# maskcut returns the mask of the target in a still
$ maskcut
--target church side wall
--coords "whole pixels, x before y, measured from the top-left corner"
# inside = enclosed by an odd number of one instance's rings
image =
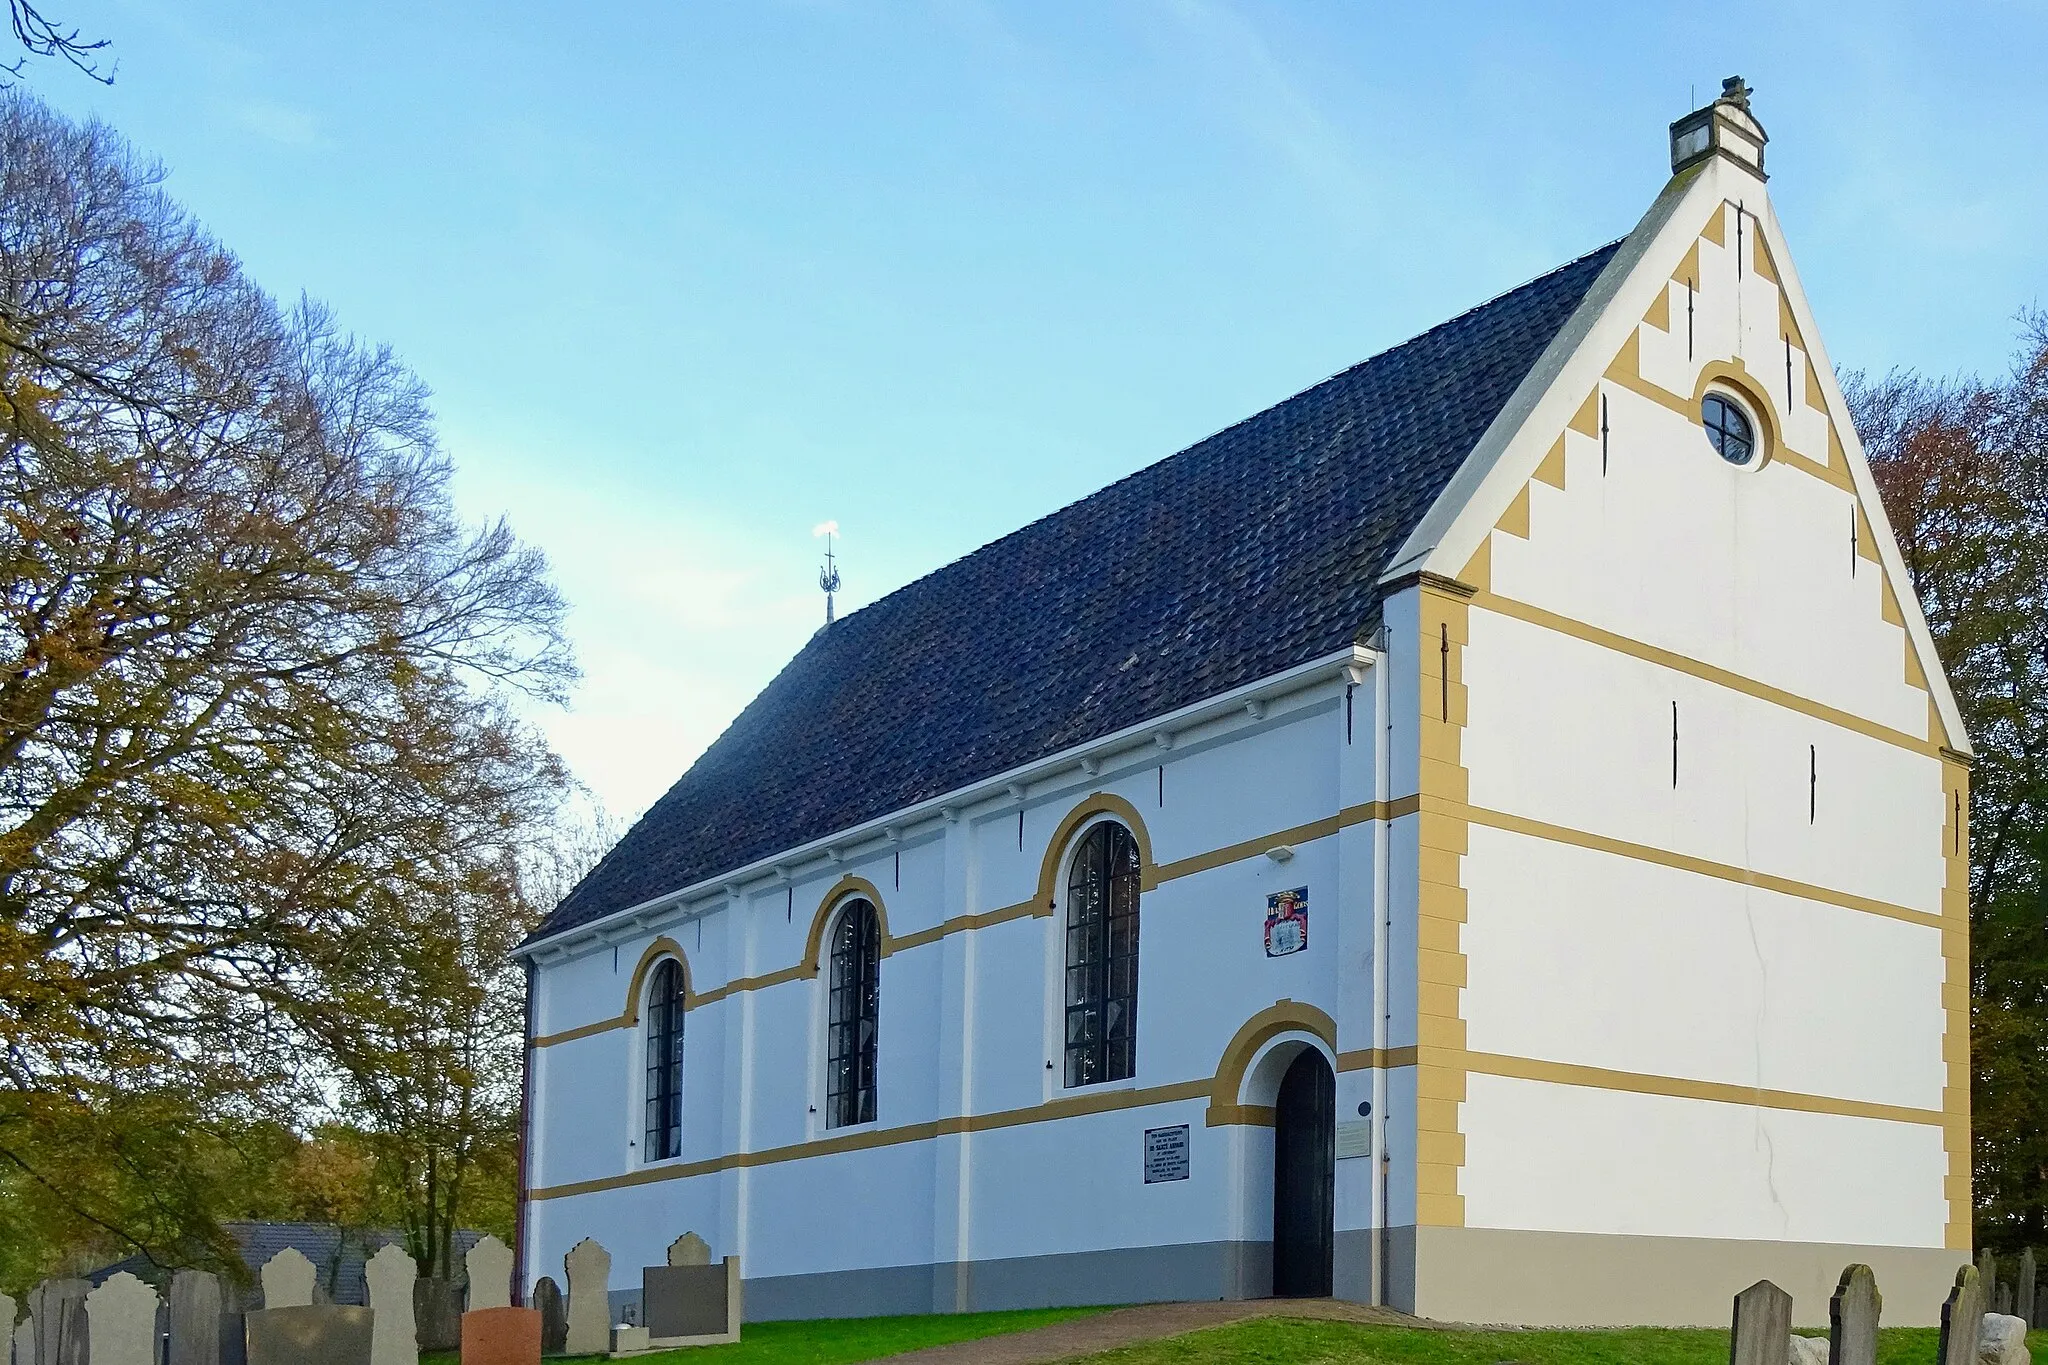
[[[1468,634],[1455,659],[1465,688],[1462,970],[1459,1206],[1416,1219],[1416,1310],[1434,1316],[1529,1322],[1725,1322],[1730,1295],[1767,1274],[1795,1293],[1800,1321],[1824,1323],[1835,1276],[1851,1260],[1877,1266],[1890,1322],[1929,1322],[1969,1245],[1963,878],[1964,765],[1949,752],[1823,393],[1759,226],[1760,184],[1747,205],[1717,201],[1569,426],[1460,578]],[[1717,382],[1740,396],[1764,428],[1767,460],[1747,469],[1722,460],[1699,427],[1698,394]]]
[[[1318,1047],[1338,1063],[1340,1116],[1376,1099],[1371,948],[1378,887],[1374,688],[1337,681],[1110,758],[1095,777],[1074,767],[1005,801],[904,828],[898,845],[875,843],[692,921],[650,927],[539,969],[528,1276],[557,1275],[570,1245],[593,1235],[613,1254],[612,1289],[622,1308],[671,1240],[691,1229],[743,1263],[751,1319],[1264,1294],[1270,1279],[1272,1094],[1287,1049]],[[1088,808],[1126,820],[1148,850],[1141,907],[1138,1074],[1129,1081],[1067,1090],[1062,1069],[1063,920],[1042,894],[1063,905],[1058,858]],[[822,1127],[823,986],[804,963],[815,919],[850,888],[874,897],[883,914],[877,1122],[834,1131]],[[640,1160],[643,1030],[623,1017],[642,964],[676,951],[688,962],[682,1157],[665,1163]],[[1340,1262],[1361,1296],[1369,1290],[1374,1161],[1340,1162]],[[1269,959],[1263,948],[1268,894],[1308,886],[1311,923],[1306,951]],[[1145,1184],[1142,1154],[1146,1129],[1188,1125],[1188,1178]]]

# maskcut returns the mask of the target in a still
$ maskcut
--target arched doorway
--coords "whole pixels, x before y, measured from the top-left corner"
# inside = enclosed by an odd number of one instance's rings
[[[1335,1081],[1330,1064],[1320,1051],[1310,1046],[1300,1052],[1284,1073],[1277,1096],[1274,1156],[1274,1294],[1278,1297],[1325,1297],[1331,1295],[1333,1269]]]

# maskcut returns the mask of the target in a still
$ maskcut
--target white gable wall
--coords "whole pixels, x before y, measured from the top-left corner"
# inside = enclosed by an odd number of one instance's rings
[[[1828,1281],[1846,1260],[1880,1261],[1889,1320],[1928,1321],[1970,1241],[1961,837],[1954,821],[1964,779],[1949,703],[1835,389],[1808,360],[1824,365],[1760,181],[1717,159],[1670,193],[1624,252],[1605,304],[1466,505],[1412,561],[1457,581],[1452,678],[1462,685],[1458,833],[1462,1053],[1435,1053],[1440,1067],[1458,1067],[1455,1194],[1419,1209],[1416,1311],[1438,1316],[1521,1321],[1723,1321],[1728,1296],[1767,1272]],[[1699,394],[1725,383],[1762,419],[1770,457],[1758,467],[1731,467],[1698,425]],[[1825,1295],[1804,1296],[1800,1319],[1825,1321]],[[1501,1280],[1502,1258],[1525,1265],[1550,1269]],[[1605,1302],[1576,1289],[1605,1277]]]

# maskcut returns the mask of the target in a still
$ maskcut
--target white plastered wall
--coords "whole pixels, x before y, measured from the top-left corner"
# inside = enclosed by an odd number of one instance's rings
[[[1294,841],[1284,861],[1264,856],[1276,833],[1323,820],[1378,794],[1372,688],[1350,699],[1355,743],[1347,743],[1345,686],[1331,683],[1209,733],[1198,729],[1092,777],[1071,769],[1014,805],[976,810],[908,832],[900,849],[854,856],[679,925],[647,930],[538,970],[539,1033],[572,1031],[620,1014],[633,968],[658,932],[680,943],[699,994],[798,963],[820,901],[842,876],[862,877],[879,891],[892,939],[1033,899],[1055,828],[1091,792],[1110,793],[1136,808],[1161,866],[1250,843],[1226,861],[1168,879],[1143,895],[1138,1076],[1081,1093],[1063,1089],[1058,1052],[1061,922],[1057,915],[1011,918],[891,952],[882,962],[879,1119],[853,1135],[928,1127],[961,1116],[1011,1116],[1066,1097],[1208,1081],[1240,1025],[1286,998],[1338,1018],[1341,1047],[1367,1049],[1379,1039],[1370,993],[1378,847],[1370,821]],[[595,1235],[613,1254],[612,1288],[625,1291],[685,1228],[706,1236],[716,1255],[741,1254],[749,1279],[1270,1237],[1270,1130],[1206,1123],[1207,1095],[1046,1121],[1018,1121],[541,1199],[529,1204],[530,1277],[554,1272],[577,1239]],[[537,1050],[531,1182],[539,1191],[845,1137],[819,1125],[820,982],[807,977],[730,993],[686,1012],[684,1156],[650,1168],[638,1158],[641,1030],[607,1029]],[[1304,884],[1312,889],[1309,951],[1273,960],[1263,956],[1265,896]],[[1144,1128],[1190,1124],[1191,1179],[1145,1186],[1140,1161]],[[1376,1200],[1367,1162],[1348,1162],[1339,1228],[1366,1227]],[[1365,1071],[1340,1076],[1340,1100],[1349,1107],[1375,1096]]]
[[[1945,787],[1939,745],[1964,743],[1761,182],[1718,160],[1668,192],[1597,294],[1605,313],[1583,319],[1524,425],[1463,488],[1464,511],[1438,518],[1409,561],[1472,585],[1464,758],[1470,793],[1463,1010],[1472,1062],[1461,1113],[1467,1227],[1940,1248],[1957,1217],[1945,1191],[1943,914]],[[1696,393],[1719,374],[1775,435],[1769,461],[1740,469],[1717,457],[1696,421]],[[1729,1097],[1741,1088],[1792,1093],[1785,1099]]]

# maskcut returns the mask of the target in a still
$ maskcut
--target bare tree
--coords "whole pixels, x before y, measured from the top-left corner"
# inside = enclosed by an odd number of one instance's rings
[[[44,14],[33,0],[8,0],[11,27],[15,38],[30,57],[59,57],[90,78],[108,86],[114,82],[114,70],[101,67],[101,55],[109,45],[106,39],[86,39],[79,30]],[[29,60],[26,56],[9,63],[0,62],[0,71],[18,79]]]

